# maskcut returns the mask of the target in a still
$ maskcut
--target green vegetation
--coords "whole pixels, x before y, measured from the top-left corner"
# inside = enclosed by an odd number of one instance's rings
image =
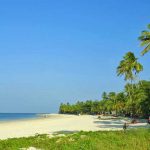
[[[68,114],[104,114],[108,113],[111,114],[115,112],[116,115],[122,115],[135,117],[136,116],[141,117],[145,117],[147,118],[150,114],[150,81],[144,81],[146,80],[139,81],[137,76],[142,70],[143,72],[143,66],[138,62],[138,58],[135,57],[134,53],[130,52],[129,52],[125,54],[125,55],[117,68],[117,75],[120,76],[124,76],[124,80],[127,82],[124,88],[124,90],[118,93],[114,92],[108,92],[110,93],[103,92],[101,100],[91,101],[93,100],[88,100],[85,102],[81,102],[79,101],[75,104],[68,104],[70,103],[65,104],[61,104],[59,109],[59,113]],[[141,46],[145,46],[144,50],[142,52],[142,56],[150,50],[150,31],[143,31],[140,36],[139,39],[141,42]],[[150,23],[147,28],[150,29]]]
[[[100,114],[111,113],[114,111],[115,111],[117,115],[130,115],[132,112],[134,116],[148,117],[150,110],[150,81],[141,81],[135,84],[131,84],[127,83],[125,86],[124,91],[118,93],[112,92],[106,93],[105,91],[102,95],[102,100],[95,100],[97,101],[88,100],[84,102],[79,102],[79,100],[76,104],[72,104],[72,105],[68,103],[66,104],[61,104],[60,107],[59,111],[60,113],[69,114]]]
[[[17,138],[5,140],[0,140],[0,150],[17,150],[20,148],[36,147],[45,150],[95,150],[144,150],[149,150],[150,148],[150,130],[148,129],[136,129],[132,130],[127,130],[126,132],[120,131],[109,131],[85,132],[80,132],[73,134],[69,134],[64,137],[58,137],[50,138],[46,135],[38,135],[34,137],[22,138]]]
[[[127,80],[131,81],[131,84],[136,78],[137,74],[143,70],[143,66],[137,61],[139,59],[135,57],[134,53],[130,52],[128,52],[123,58],[123,60],[121,60],[119,66],[117,68],[117,75],[120,76],[124,75],[126,77],[124,78],[126,82],[127,81],[129,81]]]
[[[143,55],[149,51],[150,51],[150,24],[146,27],[148,27],[148,30],[146,30],[142,31],[141,36],[140,35],[139,39],[141,42],[141,46],[145,46],[144,50],[140,53]]]

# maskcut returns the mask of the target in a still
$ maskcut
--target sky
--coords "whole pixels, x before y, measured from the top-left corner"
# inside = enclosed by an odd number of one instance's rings
[[[149,0],[101,0],[58,0],[54,1],[50,0],[0,0],[0,112],[19,112],[54,113],[58,112],[60,102],[67,102],[74,103],[79,100],[100,100],[103,91],[109,92],[114,91],[118,92],[122,90],[125,83],[123,78],[117,77],[116,72],[116,68],[125,53],[129,51],[134,52],[144,66],[144,70],[140,75],[140,79],[150,80],[150,70],[148,66],[150,59],[150,52],[143,57],[140,56],[141,47],[137,39],[142,30],[146,29],[147,24],[150,23],[150,14],[149,12],[150,4]]]

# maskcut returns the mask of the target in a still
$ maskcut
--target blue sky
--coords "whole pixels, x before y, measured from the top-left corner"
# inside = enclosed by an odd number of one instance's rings
[[[124,83],[123,78],[116,77],[116,68],[125,53],[129,51],[133,51],[140,58],[140,62],[144,65],[144,70],[139,77],[142,79],[150,80],[150,71],[148,65],[150,61],[150,53],[141,58],[140,54],[141,48],[137,39],[143,29],[146,29],[146,25],[150,22],[150,15],[149,11],[150,5],[150,0],[116,0],[118,1],[110,0],[59,0],[55,1],[47,0],[0,0],[0,112],[57,112],[60,102],[76,102],[77,100],[100,99],[103,91],[119,91],[123,89]]]

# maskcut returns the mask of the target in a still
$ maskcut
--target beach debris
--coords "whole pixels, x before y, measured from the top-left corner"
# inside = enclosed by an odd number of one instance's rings
[[[133,124],[138,123],[138,120],[136,119],[132,119],[131,122]]]
[[[98,116],[98,119],[101,119],[101,116]]]

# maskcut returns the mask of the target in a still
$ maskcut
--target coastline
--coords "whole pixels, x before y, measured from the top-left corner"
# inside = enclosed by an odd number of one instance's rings
[[[117,130],[122,130],[122,126],[124,122],[124,120],[109,120],[111,119],[104,120],[100,120],[96,117],[98,116],[87,115],[83,115],[79,116],[75,115],[55,114],[47,114],[46,117],[37,118],[33,119],[19,120],[7,122],[0,122],[0,139],[14,138],[25,137],[33,136],[37,134],[48,134],[50,135],[56,132],[69,132],[86,131],[97,131],[102,130],[100,131],[106,130],[104,131]],[[144,127],[147,125],[144,123],[140,123],[140,124],[131,126],[135,127],[139,126],[140,127]]]
[[[44,114],[40,113],[42,114],[38,113],[0,113],[0,122],[8,122],[22,120],[36,119],[42,117],[43,117]]]
[[[60,114],[50,114],[46,113],[48,114],[37,114],[37,116],[32,117],[28,118],[24,118],[14,119],[5,119],[7,120],[3,119],[5,120],[0,120],[0,124],[7,123],[5,124],[12,123],[17,122],[15,123],[21,122],[25,122],[30,121],[28,122],[33,121],[40,120],[41,121],[45,119],[46,119],[50,118],[48,119],[56,118],[54,119],[61,118],[62,118],[62,115]]]

